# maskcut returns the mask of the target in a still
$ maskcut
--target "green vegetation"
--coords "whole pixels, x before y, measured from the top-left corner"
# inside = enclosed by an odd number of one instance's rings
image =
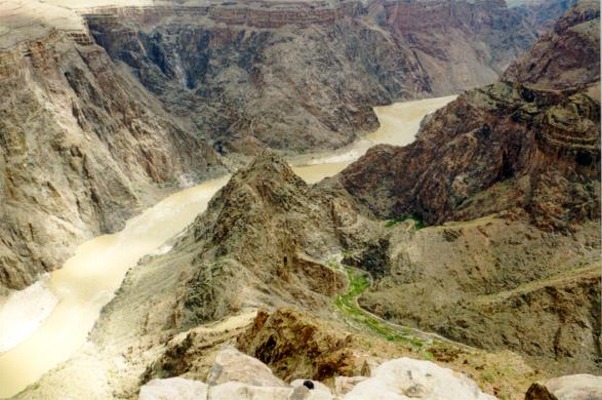
[[[404,221],[411,220],[414,222],[415,229],[419,230],[427,226],[425,222],[422,217],[418,214],[414,213],[406,214],[400,216],[395,217],[385,222],[385,227],[392,227],[399,223]]]
[[[361,324],[367,327],[374,333],[385,338],[386,340],[394,342],[401,342],[414,348],[421,348],[425,345],[423,341],[414,337],[410,334],[409,329],[399,328],[394,328],[360,309],[357,304],[357,299],[370,285],[366,274],[350,268],[345,268],[349,278],[349,287],[347,292],[336,297],[334,303],[341,313],[353,321]]]
[[[481,374],[481,379],[486,382],[491,383],[492,383],[495,381],[495,377],[494,376],[491,372],[487,371],[483,371]]]

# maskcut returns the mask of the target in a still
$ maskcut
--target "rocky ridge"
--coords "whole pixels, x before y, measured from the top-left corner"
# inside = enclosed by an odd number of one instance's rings
[[[456,100],[430,117],[419,132],[417,141],[406,147],[377,146],[341,174],[341,184],[383,219],[410,214],[419,215],[427,224],[440,224],[449,220],[470,219],[520,206],[528,213],[537,226],[556,229],[567,228],[571,223],[599,217],[600,131],[599,100],[589,91],[599,86],[599,57],[593,56],[591,64],[586,60],[546,69],[545,73],[514,81],[511,76],[522,76],[520,71],[531,68],[522,61],[510,67],[500,82],[464,93]],[[535,60],[544,53],[547,60],[573,60],[558,43],[581,41],[577,48],[589,49],[599,56],[599,36],[595,27],[599,25],[599,13],[593,3],[584,2],[566,15],[557,25],[560,33],[544,37],[534,46],[532,55]],[[573,76],[584,76],[570,88],[566,87]],[[544,87],[552,80],[561,87]],[[559,74],[567,79],[563,85]],[[575,37],[574,31],[584,31]]]
[[[220,163],[240,165],[240,155],[255,155],[265,146],[296,152],[342,146],[378,124],[371,107],[398,99],[422,97],[452,92],[492,80],[503,65],[535,38],[519,16],[497,1],[486,6],[461,2],[455,10],[440,2],[429,2],[428,7],[407,5],[417,21],[426,12],[448,22],[437,35],[437,43],[425,42],[424,33],[406,29],[399,3],[375,2],[367,5],[357,2],[249,2],[244,4],[210,3],[206,6],[168,2],[150,2],[93,1],[87,2],[18,0],[0,4],[0,86],[8,95],[2,101],[2,186],[3,205],[0,281],[1,290],[20,289],[35,281],[41,273],[58,268],[78,243],[90,237],[119,229],[128,217],[157,199],[158,188],[169,190],[200,181],[220,169]],[[450,51],[449,38],[453,36],[461,49]],[[502,50],[495,41],[499,38],[509,45]],[[488,53],[502,57],[490,63]],[[429,26],[428,36],[437,33]],[[216,153],[229,155],[219,160]]]
[[[535,40],[535,36],[519,14],[507,9],[503,2],[493,1],[480,3],[432,1],[420,2],[373,1],[366,3],[348,1],[332,4],[328,2],[258,2],[239,4],[209,4],[205,6],[169,6],[91,9],[83,13],[95,41],[104,47],[114,60],[124,62],[142,83],[220,152],[256,154],[258,144],[291,151],[332,148],[351,142],[363,133],[374,129],[377,123],[371,107],[397,100],[449,94],[492,81],[507,64]],[[433,21],[426,25],[417,21]]]
[[[200,349],[212,348],[238,334],[245,318],[260,306],[272,308],[288,305],[295,305],[318,313],[329,305],[333,296],[345,288],[346,278],[342,272],[326,264],[325,259],[341,249],[341,241],[357,232],[366,232],[364,220],[346,202],[314,190],[302,181],[279,156],[267,151],[248,167],[237,172],[212,200],[206,213],[199,216],[195,222],[172,243],[173,247],[167,254],[144,258],[138,266],[130,270],[115,298],[105,308],[89,337],[101,353],[93,357],[106,360],[114,356],[126,358],[125,364],[109,362],[102,368],[108,368],[112,376],[120,376],[111,384],[120,397],[128,398],[138,389],[138,376],[176,376],[191,370]],[[205,325],[228,319],[242,313],[243,317],[227,334],[218,334],[208,341]],[[189,366],[184,355],[189,352],[193,358]],[[178,368],[170,367],[173,356],[177,359]],[[172,339],[169,350],[163,348]]]
[[[65,33],[50,28],[45,35],[0,52],[0,86],[6,95],[1,100],[0,193],[2,200],[0,230],[0,282],[2,286],[15,289],[22,288],[34,281],[40,273],[58,268],[76,245],[85,239],[119,229],[127,218],[154,199],[151,189],[166,184],[175,185],[189,175],[191,181],[207,175],[212,167],[219,167],[219,161],[211,148],[191,136],[177,124],[171,121],[156,100],[142,87],[115,67],[102,48],[90,43],[78,45]],[[176,159],[165,154],[180,154]]]
[[[349,194],[381,218],[389,218],[390,232],[349,257],[349,262],[370,268],[378,283],[359,302],[383,317],[431,329],[462,342],[490,349],[509,348],[529,356],[533,365],[545,365],[558,373],[597,372],[600,367],[600,271],[600,194],[599,3],[581,1],[556,24],[555,31],[538,41],[531,52],[508,69],[499,83],[467,92],[425,120],[416,142],[404,148],[379,145],[341,173],[339,182]],[[573,60],[572,45],[595,52],[581,63]]]

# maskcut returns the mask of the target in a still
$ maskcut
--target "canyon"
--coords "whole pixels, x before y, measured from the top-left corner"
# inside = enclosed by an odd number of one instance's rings
[[[1,3],[0,80],[3,92],[11,95],[2,98],[2,144],[0,285],[3,292],[30,286],[42,273],[56,269],[82,240],[121,229],[125,220],[172,191],[242,166],[265,146],[293,154],[340,147],[357,139],[378,126],[372,107],[396,101],[451,94],[493,81],[505,66],[535,40],[536,26],[530,27],[522,13],[505,7],[504,1],[458,2],[452,7],[445,1],[408,3],[386,2],[302,2],[200,3],[92,1],[88,2],[16,0]],[[430,26],[416,22],[434,20]]]
[[[363,306],[387,318],[434,330],[457,341],[491,349],[509,348],[545,362],[559,373],[583,370],[599,373],[600,363],[600,107],[599,4],[593,2],[581,2],[555,24],[554,30],[540,38],[531,51],[508,68],[498,83],[466,92],[428,118],[422,126],[416,141],[407,147],[377,146],[340,174],[339,185],[380,219],[391,219],[391,232],[383,235],[371,248],[352,257],[356,265],[374,264],[373,275],[383,278],[360,301]],[[433,227],[407,234],[404,219],[414,222]]]
[[[153,396],[154,391],[199,390],[209,383],[209,396],[273,394],[274,398],[359,398],[385,375],[408,368],[420,382],[397,393],[427,398],[439,387],[418,372],[435,366],[404,361],[404,357],[425,359],[468,375],[459,379],[479,398],[521,398],[526,391],[563,397],[570,379],[546,380],[557,375],[600,373],[600,106],[599,3],[545,1],[508,8],[504,1],[308,1],[196,2],[17,0],[0,2],[0,86],[7,95],[0,100],[0,213],[0,305],[12,307],[31,296],[32,318],[0,338],[0,348],[9,349],[22,339],[22,345],[0,356],[0,395],[24,399],[52,398],[125,399]],[[229,357],[254,366],[245,371],[226,371],[225,361]],[[303,390],[298,380],[313,379],[320,390]],[[44,334],[45,325],[57,327],[54,345]],[[596,379],[583,375],[575,381],[595,386]],[[425,99],[381,108],[377,106],[408,99]],[[1,308],[2,326],[15,317]],[[248,371],[265,371],[261,383]],[[64,334],[74,322],[78,333]]]

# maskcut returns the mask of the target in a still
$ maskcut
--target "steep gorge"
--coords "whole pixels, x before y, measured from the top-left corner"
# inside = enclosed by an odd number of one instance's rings
[[[405,147],[377,146],[341,173],[339,183],[347,193],[381,219],[390,219],[391,231],[349,260],[360,266],[379,263],[379,269],[372,271],[380,280],[360,301],[367,308],[390,319],[437,331],[451,338],[488,349],[511,348],[559,372],[600,371],[600,106],[599,3],[582,1],[557,22],[553,32],[543,36],[526,55],[508,68],[498,83],[466,92],[425,120],[415,142]],[[408,218],[433,227],[413,231],[414,222],[401,222]]]
[[[224,153],[240,152],[254,154],[258,143],[279,149],[301,151],[338,147],[375,128],[377,121],[370,107],[396,100],[452,94],[465,89],[491,82],[504,67],[534,41],[535,35],[519,14],[506,8],[503,1],[470,2],[399,2],[377,1],[366,3],[347,1],[336,4],[324,2],[292,2],[285,4],[266,2],[235,3],[219,5],[143,8],[128,8],[93,10],[85,15],[92,34],[114,59],[125,63],[147,88],[159,96],[169,109],[185,119],[195,131]]]
[[[127,75],[117,69],[101,48],[91,43],[83,45],[75,44],[67,34],[51,29],[42,36],[0,52],[0,90],[8,95],[2,97],[0,109],[0,184],[2,200],[0,224],[0,282],[8,288],[22,288],[35,280],[39,273],[57,268],[76,245],[84,239],[119,229],[124,221],[143,206],[157,199],[156,187],[167,184],[177,185],[179,180],[195,181],[207,175],[212,167],[219,167],[219,162],[212,149],[170,120],[155,99]]]
[[[2,209],[0,256],[0,287],[19,290],[35,281],[41,273],[58,268],[81,240],[120,228],[124,220],[168,191],[200,181],[222,170],[221,164],[237,167],[266,146],[294,153],[341,147],[377,126],[372,106],[398,100],[452,93],[491,81],[504,66],[535,39],[534,31],[516,11],[506,9],[504,2],[380,2],[295,2],[209,3],[204,6],[165,2],[151,6],[142,0],[125,7],[118,2],[96,1],[88,5],[60,0],[44,2],[21,0],[0,5],[1,89],[11,95],[2,98]],[[431,19],[443,23],[424,26],[415,22]]]
[[[91,336],[90,346],[50,373],[18,398],[71,395],[77,398],[134,398],[142,381],[157,375],[202,374],[208,352],[242,334],[259,306],[275,309],[288,304],[331,319],[329,304],[347,283],[343,273],[326,259],[341,252],[360,267],[378,266],[376,285],[361,304],[386,317],[435,330],[461,341],[491,349],[509,348],[542,359],[540,366],[557,357],[561,369],[596,369],[600,350],[596,292],[591,289],[600,283],[591,266],[599,261],[599,139],[592,133],[599,128],[599,97],[595,98],[597,76],[588,69],[579,87],[543,88],[511,75],[525,70],[518,63],[499,83],[463,94],[452,106],[428,118],[417,143],[404,150],[381,146],[335,179],[318,186],[308,186],[275,154],[265,153],[237,174],[189,228],[169,243],[168,252],[147,257],[131,270],[114,300],[106,307]],[[234,13],[214,10],[190,19],[189,8],[130,8],[88,10],[87,19],[98,46],[85,34],[54,31],[18,45],[13,57],[24,63],[25,79],[9,69],[1,81],[10,91],[5,110],[24,104],[26,113],[2,120],[8,212],[6,255],[11,287],[23,287],[40,270],[53,268],[76,241],[99,232],[117,229],[126,217],[157,197],[159,191],[203,179],[239,155],[257,154],[264,145],[296,151],[318,147],[335,147],[352,139],[358,126],[368,130],[375,120],[366,104],[454,90],[467,83],[461,76],[487,80],[504,62],[503,58],[477,65],[485,72],[472,74],[472,48],[456,51],[405,31],[399,4],[374,3],[372,9],[355,6],[306,12],[299,26],[286,25],[287,13]],[[439,16],[446,37],[460,38],[484,27],[509,27],[476,6],[461,2],[458,10],[437,1],[410,6]],[[559,23],[556,32],[535,45],[562,44],[565,33],[591,41],[600,13],[585,10],[581,17]],[[313,366],[299,370],[323,378],[338,372],[331,364],[354,359],[355,340],[332,335],[337,357],[323,356],[333,349],[312,345],[327,373]],[[288,40],[324,55],[324,64],[313,64],[313,58],[301,54],[289,65],[246,59],[265,50],[274,61],[302,51],[284,46]],[[436,74],[439,60],[456,64],[461,53],[470,61],[447,78]],[[266,324],[262,339],[246,350],[268,358],[272,325]],[[297,344],[284,342],[276,349],[282,375],[291,372],[287,352]],[[304,33],[319,42],[325,37],[321,26],[333,23],[336,29],[328,32],[332,49],[313,48]],[[399,222],[409,214],[443,226],[417,230],[411,222]],[[299,59],[308,62],[317,81],[296,76]],[[553,82],[572,82],[575,67],[564,64],[548,70],[568,73]],[[369,69],[373,57],[401,73],[393,79],[387,71]],[[38,271],[20,273],[20,261],[39,257]],[[202,49],[186,48],[175,56],[168,49],[180,49],[188,34]],[[543,330],[540,337],[523,331],[521,317]],[[299,312],[300,329],[307,333],[316,323]],[[48,250],[44,241],[61,240],[71,231],[70,240]],[[340,53],[346,34],[359,40]],[[40,247],[16,248],[34,238]],[[398,307],[420,299],[422,308]],[[255,126],[261,110],[270,118]],[[433,54],[420,54],[418,47],[435,49]],[[363,365],[352,364],[348,370],[357,374]],[[239,97],[241,87],[255,102]],[[394,219],[385,226],[373,217]],[[507,49],[511,54],[519,47],[520,39]],[[10,222],[13,215],[33,220]],[[204,61],[185,59],[203,53]],[[596,49],[595,42],[583,42],[587,49]],[[298,123],[307,113],[316,119]],[[181,29],[183,19],[195,27]],[[382,33],[389,24],[396,33]],[[387,63],[395,53],[405,56]],[[436,253],[455,255],[437,259]],[[397,47],[381,48],[382,41]],[[336,90],[319,89],[323,83]],[[503,3],[484,2],[495,8]],[[24,159],[31,168],[20,168]]]

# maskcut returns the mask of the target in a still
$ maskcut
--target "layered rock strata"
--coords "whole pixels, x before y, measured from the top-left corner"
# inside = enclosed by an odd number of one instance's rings
[[[95,1],[96,8],[69,1],[18,0],[0,5],[0,86],[5,96],[2,101],[2,193],[3,199],[0,253],[0,283],[3,288],[20,289],[33,282],[41,273],[58,268],[75,246],[88,237],[116,230],[138,209],[155,200],[154,189],[194,183],[210,175],[211,168],[219,163],[215,152],[237,157],[256,154],[265,146],[297,152],[342,146],[378,125],[371,106],[396,100],[446,94],[493,80],[500,68],[534,40],[533,31],[517,13],[506,8],[503,2],[370,2],[255,2],[196,5],[140,1],[123,8],[123,2]],[[416,21],[438,21],[427,26]]]
[[[557,23],[555,33],[544,37],[535,45],[530,55],[509,68],[500,82],[462,94],[458,99],[428,118],[419,132],[417,141],[406,147],[377,146],[341,174],[341,182],[347,190],[382,218],[391,218],[409,214],[420,216],[427,224],[439,224],[449,220],[470,219],[517,207],[523,208],[537,226],[550,229],[570,228],[570,224],[598,218],[600,213],[600,122],[599,99],[594,93],[599,86],[599,11],[594,4],[585,3],[575,8]]]
[[[258,143],[274,148],[297,151],[331,148],[348,143],[364,132],[374,129],[377,123],[371,107],[397,100],[448,94],[493,81],[501,69],[535,40],[533,30],[518,13],[507,9],[503,2],[387,1],[360,2],[347,1],[334,4],[327,2],[252,2],[199,6],[167,6],[93,9],[84,12],[86,20],[95,41],[105,48],[114,60],[123,61],[146,87],[158,95],[165,104],[222,153],[242,152],[254,154]]]
[[[563,373],[599,371],[600,363],[600,154],[600,108],[599,3],[581,1],[557,23],[553,32],[542,37],[529,53],[508,69],[499,83],[467,92],[425,120],[415,143],[403,148],[379,145],[341,173],[339,183],[353,197],[379,217],[389,219],[390,232],[348,260],[369,269],[378,282],[359,302],[374,312],[391,319],[433,329],[456,340],[491,349],[508,348],[531,356],[532,362]]]
[[[119,229],[127,218],[153,199],[152,188],[164,185],[178,186],[180,180],[198,180],[219,163],[212,149],[193,137],[170,119],[153,97],[147,91],[116,67],[102,48],[91,43],[79,44],[66,34],[55,29],[50,29],[41,36],[0,52],[0,90],[6,94],[0,101],[0,194],[2,201],[0,224],[0,285],[10,288],[22,288],[34,281],[40,273],[58,268],[78,243],[87,238]]]

